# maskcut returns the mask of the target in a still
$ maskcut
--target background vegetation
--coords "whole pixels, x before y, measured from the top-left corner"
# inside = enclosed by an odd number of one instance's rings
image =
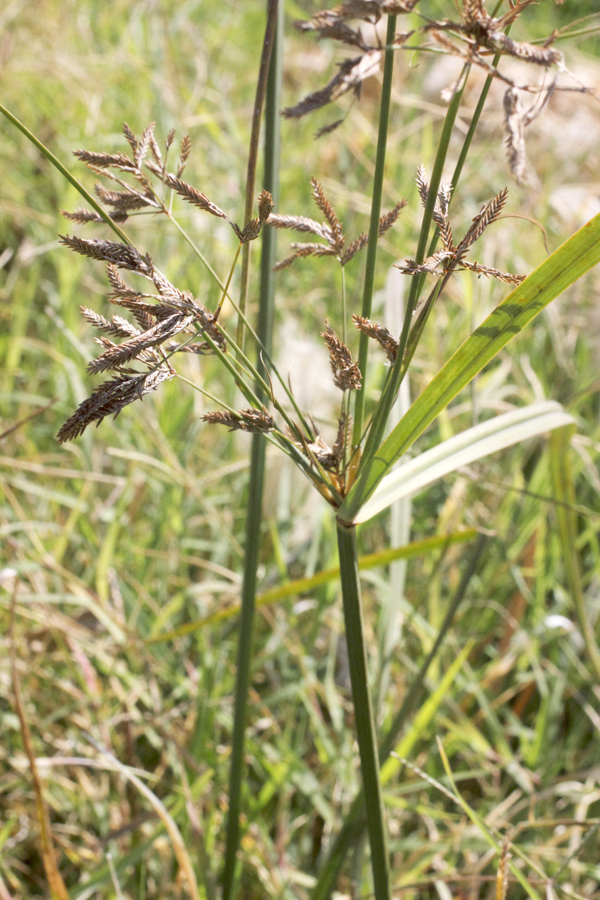
[[[79,304],[106,310],[103,274],[57,245],[56,233],[69,231],[58,211],[80,205],[76,194],[17,131],[1,124],[0,163],[1,566],[19,572],[15,635],[21,685],[66,884],[73,898],[157,898],[186,896],[168,836],[146,799],[104,760],[87,736],[139,771],[178,823],[208,898],[222,852],[248,452],[246,439],[200,425],[205,402],[176,382],[63,448],[54,433],[91,388],[84,369],[94,350]],[[364,585],[380,723],[390,723],[429,649],[469,556],[473,527],[493,534],[451,633],[427,679],[428,694],[404,733],[403,754],[428,775],[449,785],[435,741],[440,738],[462,795],[489,827],[513,838],[530,863],[514,858],[534,890],[570,896],[598,897],[600,693],[582,652],[559,534],[548,444],[540,439],[514,448],[435,485],[413,501],[410,538],[388,514],[362,527],[361,553],[445,536],[404,563],[365,569]],[[242,210],[248,135],[264,15],[262,4],[195,2],[13,2],[0,10],[0,99],[69,167],[72,149],[121,150],[124,119],[138,133],[151,120],[163,137],[171,127],[193,139],[187,178],[227,210]],[[356,789],[356,762],[339,596],[335,579],[277,599],[275,587],[337,565],[331,513],[279,456],[269,459],[261,580],[265,600],[258,617],[247,751],[249,763],[241,897],[308,898],[320,855],[339,828]],[[421,441],[422,448],[477,421],[479,416],[545,397],[559,400],[578,420],[573,461],[577,509],[577,544],[589,617],[596,622],[600,606],[598,367],[600,336],[597,272],[564,294],[478,378]],[[526,274],[599,209],[600,107],[593,97],[557,94],[528,131],[529,185],[513,185],[503,154],[500,91],[482,120],[453,212],[466,225],[485,200],[509,184],[508,214],[485,237],[480,262]],[[414,770],[397,768],[385,782],[396,890],[402,897],[493,894],[498,856],[462,809]],[[281,211],[311,215],[309,177],[320,178],[351,236],[367,228],[374,155],[377,79],[370,80],[339,130],[315,142],[313,133],[337,115],[331,108],[299,122],[284,121]],[[380,247],[378,311],[382,311],[390,264],[413,253],[419,204],[413,179],[419,161],[429,167],[445,105],[439,94],[458,72],[455,60],[404,55],[397,62],[384,202],[387,209],[405,195],[410,206]],[[12,578],[5,577],[0,610],[0,897],[46,897],[32,786],[14,705],[8,633]],[[276,354],[303,405],[312,409],[327,439],[335,436],[327,355],[318,336],[326,317],[339,324],[339,271],[319,258],[283,271],[278,288]],[[417,394],[469,332],[509,291],[466,273],[457,277],[419,347],[410,390]],[[291,20],[318,10],[315,4],[286,3],[285,106],[325,83],[340,53],[292,32]],[[214,286],[165,221],[145,219],[132,230],[172,279],[210,306],[217,300]],[[232,257],[231,232],[187,207],[180,214],[219,274],[227,273]],[[519,28],[540,36],[594,10],[594,2],[546,3],[530,8]],[[597,37],[591,32],[563,44],[572,72],[600,92]],[[210,359],[187,363],[209,391],[234,394]],[[339,891],[362,895],[360,843],[340,878]],[[355,310],[364,262],[359,256],[346,267],[349,307]],[[470,654],[450,684],[443,676],[466,645]],[[466,91],[467,112],[479,97],[477,75]],[[389,635],[401,638],[389,656]]]

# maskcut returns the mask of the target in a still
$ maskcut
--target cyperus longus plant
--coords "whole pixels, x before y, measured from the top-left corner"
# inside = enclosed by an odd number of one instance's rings
[[[335,512],[346,635],[363,787],[318,874],[312,897],[329,896],[347,848],[367,824],[375,900],[391,898],[391,870],[379,767],[389,758],[411,704],[403,705],[386,736],[377,740],[368,675],[355,528],[402,496],[459,466],[532,435],[567,425],[572,420],[557,404],[543,403],[483,423],[397,469],[396,465],[432,421],[502,348],[565,288],[600,261],[600,216],[588,223],[529,276],[511,274],[476,260],[476,244],[501,216],[509,198],[505,188],[485,203],[462,235],[456,232],[451,214],[474,133],[493,78],[503,82],[507,160],[514,177],[522,182],[527,176],[524,133],[553,91],[582,88],[558,82],[567,72],[562,55],[550,39],[542,45],[513,40],[509,28],[533,1],[485,6],[483,0],[449,1],[445,16],[436,18],[425,0],[348,0],[299,24],[300,30],[354,49],[328,84],[283,111],[291,119],[307,115],[348,94],[358,97],[362,83],[383,65],[376,160],[369,230],[349,239],[317,175],[311,178],[311,193],[321,218],[278,210],[273,142],[277,129],[277,53],[272,57],[267,105],[267,146],[271,148],[271,180],[258,195],[256,215],[251,214],[257,141],[251,147],[246,206],[243,218],[224,211],[211,187],[210,196],[183,178],[193,147],[185,136],[174,161],[174,132],[160,146],[152,124],[138,137],[124,124],[127,152],[104,153],[78,149],[74,155],[101,179],[94,190],[102,207],[65,214],[78,225],[110,223],[118,239],[64,235],[60,241],[72,251],[105,264],[111,303],[132,316],[106,316],[83,306],[83,316],[99,333],[100,352],[87,368],[91,375],[109,375],[59,429],[58,441],[68,441],[158,389],[162,383],[178,377],[214,401],[215,409],[202,417],[207,426],[219,425],[253,434],[253,474],[264,470],[264,441],[274,443],[300,469]],[[264,249],[266,293],[272,289],[272,271],[304,264],[344,266],[360,252],[366,253],[362,308],[347,311],[345,290],[340,301],[341,336],[323,319],[321,335],[329,354],[333,380],[340,393],[333,443],[327,444],[308,411],[299,407],[283,373],[273,365],[269,330],[249,320],[244,296],[250,274],[249,245],[284,228],[304,236],[279,263]],[[391,230],[409,200],[400,199],[385,213],[382,202],[394,55],[418,50],[453,55],[462,62],[460,77],[446,91],[447,110],[433,164],[416,172],[416,195],[424,210],[416,247],[398,268],[411,281],[403,326],[399,333],[372,318],[378,239]],[[155,260],[132,244],[121,229],[133,215],[164,215],[194,247],[173,214],[174,197],[229,225],[236,241],[229,273],[219,282],[220,298],[212,310],[190,291],[166,277]],[[465,340],[386,437],[392,409],[429,320],[453,275],[461,270],[496,279],[515,288]],[[227,834],[222,881],[224,900],[234,896],[239,839],[246,695],[248,689],[256,563],[254,555],[245,570],[244,604],[247,625],[241,631]],[[178,373],[177,361],[181,353],[216,356],[244,399],[235,409]],[[451,180],[443,182],[449,144],[471,68],[484,70],[485,82]],[[364,401],[370,345],[386,359],[388,367],[375,408],[368,418]],[[255,112],[259,122],[278,4],[269,3],[267,35]],[[247,547],[258,539],[262,478],[259,474],[251,487]],[[504,57],[516,59],[543,73],[539,83],[521,82],[500,64]],[[244,266],[240,302],[231,293],[239,258]],[[237,312],[236,333],[224,325],[226,304]],[[392,186],[394,196],[413,193],[412,185]],[[374,26],[387,15],[385,44]],[[341,124],[342,118],[319,129],[322,136]],[[586,646],[595,667],[597,653],[590,637]],[[406,16],[407,31],[398,30],[398,16]],[[531,108],[523,108],[528,95],[535,98]],[[356,336],[359,353],[350,351]]]

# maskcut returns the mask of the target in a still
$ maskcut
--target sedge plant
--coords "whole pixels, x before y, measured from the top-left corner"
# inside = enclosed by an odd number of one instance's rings
[[[105,378],[59,428],[58,442],[70,441],[176,378],[208,398],[216,408],[202,416],[206,425],[252,434],[251,467],[226,836],[221,882],[223,900],[236,895],[244,780],[244,751],[266,446],[271,443],[295,465],[331,508],[335,523],[355,728],[360,760],[361,790],[319,870],[311,896],[317,900],[330,896],[349,847],[367,829],[374,898],[391,900],[393,878],[381,780],[406,720],[418,703],[424,679],[480,561],[486,540],[479,538],[433,648],[386,735],[378,734],[369,677],[356,529],[398,499],[462,465],[531,436],[571,425],[572,419],[558,404],[546,403],[515,411],[477,426],[398,468],[398,464],[425,430],[486,365],[554,299],[600,261],[600,215],[577,232],[530,274],[513,274],[476,260],[476,245],[507,209],[509,194],[504,188],[484,204],[467,228],[458,233],[452,216],[468,187],[468,155],[493,80],[503,84],[507,165],[516,181],[526,181],[525,130],[554,92],[586,90],[571,77],[553,36],[534,44],[510,36],[518,18],[536,14],[531,0],[494,4],[476,0],[442,4],[419,0],[348,0],[297,25],[303,33],[339,43],[351,52],[325,86],[282,110],[288,120],[310,115],[347,95],[357,102],[363,82],[382,71],[369,230],[349,239],[317,172],[310,179],[310,194],[317,212],[292,213],[278,209],[278,125],[281,89],[281,4],[269,2],[253,123],[243,219],[221,207],[213,187],[208,194],[186,179],[193,144],[187,135],[176,145],[174,131],[161,141],[150,123],[139,136],[124,124],[125,148],[111,153],[79,149],[74,155],[98,177],[95,201],[10,111],[0,108],[78,188],[91,207],[64,213],[75,226],[109,226],[114,233],[97,238],[65,233],[60,239],[65,248],[106,266],[110,302],[120,310],[109,318],[85,306],[82,315],[98,333],[99,352],[87,372]],[[447,54],[460,61],[459,78],[446,89],[447,109],[433,160],[415,172],[416,191],[404,184],[401,193],[415,196],[423,211],[415,248],[398,267],[410,285],[400,334],[373,319],[378,241],[392,230],[410,200],[399,197],[389,211],[383,210],[385,178],[395,56],[402,52]],[[335,441],[327,443],[309,410],[300,407],[285,375],[274,363],[272,345],[274,273],[296,265],[338,265],[341,271],[340,334],[324,319],[321,332],[339,397]],[[391,431],[390,415],[421,340],[454,274],[462,271],[509,285],[509,294],[448,359]],[[185,288],[170,281],[155,260],[127,236],[127,221],[145,214],[164,217],[190,245],[219,287],[219,300],[212,310]],[[176,215],[180,200],[229,227],[235,244],[229,271],[219,276]],[[177,360],[189,353],[216,357],[242,399],[236,408],[178,371]],[[443,181],[463,96],[472,72],[484,70],[485,80],[450,181]],[[361,308],[348,309],[343,268],[361,252],[366,255]],[[372,409],[365,403],[372,372],[368,357],[376,351],[388,365]],[[262,190],[255,190],[259,128],[264,109],[266,159]],[[302,238],[277,262],[274,236],[282,230],[296,231]],[[576,608],[593,665],[597,665],[597,652],[582,601]],[[252,321],[247,303],[248,285],[260,283],[259,321]],[[262,243],[260,276],[255,275],[250,250],[259,237]],[[532,77],[524,82],[509,64],[515,60],[528,66]],[[320,129],[321,137],[344,124],[339,120]],[[226,324],[224,310],[233,310],[234,328]],[[239,297],[233,290],[241,268]]]

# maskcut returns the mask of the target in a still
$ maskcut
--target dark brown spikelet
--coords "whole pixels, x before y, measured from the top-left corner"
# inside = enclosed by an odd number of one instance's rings
[[[105,261],[113,264],[119,268],[135,271],[147,277],[152,277],[153,267],[152,260],[148,255],[142,256],[133,246],[113,241],[93,239],[84,239],[77,236],[61,235],[58,241],[79,254],[93,259]]]
[[[261,232],[263,224],[268,220],[274,205],[272,195],[264,189],[259,196],[258,201],[258,206],[259,216],[249,221],[242,231],[235,223],[230,223],[242,244],[256,239]]]
[[[113,316],[109,320],[92,310],[82,305],[80,308],[84,317],[92,326],[101,331],[117,337],[133,338],[141,334],[140,330],[134,326],[122,317],[117,315]]]
[[[96,213],[90,212],[82,208],[71,212],[64,210],[60,210],[62,216],[79,224],[87,224],[91,222],[100,223],[104,221],[102,217]],[[108,214],[116,222],[124,221],[128,218],[127,213],[123,212],[113,211]]]
[[[498,280],[510,284],[517,285],[524,281],[527,276],[503,272],[495,268],[483,265],[475,261],[471,262],[466,260],[461,260],[461,267],[482,275],[489,277],[493,277]]]
[[[185,135],[182,139],[178,166],[177,171],[177,177],[180,178],[185,168],[188,159],[191,153],[191,140],[189,135]]]
[[[83,162],[91,166],[102,169],[110,167],[114,167],[125,172],[137,172],[137,167],[134,161],[122,153],[112,154],[88,151],[83,149],[74,151],[74,155]]]
[[[268,190],[262,190],[258,198],[258,204],[259,220],[261,225],[267,222],[274,207],[273,197]]]
[[[209,424],[219,424],[228,426],[230,431],[241,430],[254,433],[268,433],[276,427],[274,421],[265,408],[259,410],[251,407],[234,413],[226,411],[215,411],[207,413],[200,418]]]
[[[176,376],[171,366],[164,365],[146,374],[124,374],[100,385],[93,392],[91,396],[82,402],[74,414],[66,421],[57,434],[57,439],[60,444],[80,436],[93,421],[99,424],[106,417],[112,415],[116,416],[126,406],[157,389],[160,384]]]
[[[481,236],[487,227],[495,221],[499,217],[508,197],[508,190],[505,188],[499,192],[496,196],[482,206],[481,210],[473,219],[470,227],[456,249],[458,257],[465,253]]]
[[[87,371],[92,374],[121,368],[131,361],[138,358],[143,351],[161,344],[192,324],[193,317],[174,314],[160,321],[146,332],[135,335],[119,345],[113,345],[107,348],[104,353],[88,364]]]
[[[355,325],[360,332],[377,341],[386,353],[388,359],[393,365],[397,356],[399,346],[399,342],[388,329],[381,325],[370,320],[370,319],[355,314],[351,317]]]
[[[310,180],[312,191],[312,195],[316,204],[323,214],[329,226],[331,234],[331,242],[336,248],[340,251],[344,243],[343,230],[340,222],[333,206],[327,198],[321,185],[313,175]]]
[[[320,434],[317,434],[315,440],[311,442],[306,442],[303,446],[304,451],[323,468],[329,471],[334,471],[338,469],[339,459],[334,451],[321,436]]]
[[[300,118],[332,102],[350,91],[357,95],[364,80],[372,75],[376,74],[379,69],[381,58],[381,51],[373,49],[360,56],[345,60],[340,66],[339,71],[324,88],[310,94],[293,107],[288,107],[283,110],[283,115],[287,118]]]
[[[202,192],[171,174],[165,174],[165,184],[194,206],[209,213],[214,216],[228,220],[227,215]]]
[[[326,331],[321,333],[329,350],[331,368],[334,378],[334,384],[343,391],[350,390],[359,390],[361,386],[361,374],[358,365],[352,362],[350,352],[327,323]]]

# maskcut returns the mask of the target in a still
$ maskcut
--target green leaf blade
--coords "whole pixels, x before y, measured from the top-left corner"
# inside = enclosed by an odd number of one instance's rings
[[[378,450],[369,466],[363,470],[338,512],[338,520],[345,524],[352,524],[361,508],[390,469],[447,405],[504,347],[516,335],[553,300],[600,261],[600,213],[562,245],[513,291],[468,338],[432,380]]]
[[[385,476],[354,519],[357,524],[366,522],[396,501],[423,489],[434,481],[461,467],[534,436],[571,424],[575,420],[557,402],[545,401],[516,409],[470,428],[458,434],[414,458]]]

